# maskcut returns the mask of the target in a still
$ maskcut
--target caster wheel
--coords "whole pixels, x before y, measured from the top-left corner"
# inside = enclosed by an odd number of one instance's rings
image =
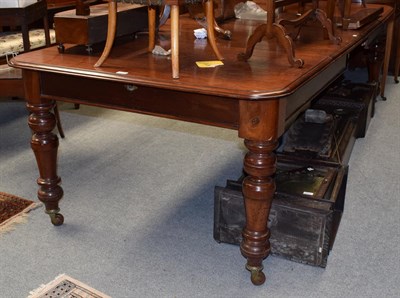
[[[304,60],[300,59],[297,59],[295,58],[292,65],[298,68],[302,68],[304,65]]]
[[[93,49],[89,44],[86,48],[86,52],[90,55],[93,53]]]
[[[51,223],[55,226],[59,226],[63,224],[64,220],[64,218],[62,214],[58,213],[55,214],[50,216],[51,218]]]
[[[253,271],[251,274],[251,282],[255,285],[261,285],[265,282],[266,278],[264,273],[261,271]]]
[[[225,40],[231,40],[232,38],[232,34],[230,30],[224,30],[222,33],[222,38]]]
[[[63,44],[59,44],[58,47],[59,54],[60,53],[64,53],[65,49],[64,45]]]

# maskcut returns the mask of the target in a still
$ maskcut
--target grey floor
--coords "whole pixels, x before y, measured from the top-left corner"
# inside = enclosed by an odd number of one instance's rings
[[[67,274],[115,298],[144,297],[258,297],[400,297],[400,212],[399,203],[400,133],[400,85],[393,84],[393,78],[389,77],[387,83],[387,102],[378,101],[366,138],[357,140],[351,159],[345,210],[334,246],[325,269],[296,263],[271,255],[264,262],[267,281],[263,286],[255,287],[250,282],[248,273],[244,268],[245,262],[236,246],[216,243],[213,239],[213,190],[215,185],[223,185],[227,178],[237,178],[241,171],[243,152],[242,142],[235,131],[83,106],[78,110],[73,110],[71,105],[65,103],[60,107],[66,138],[60,141],[59,160],[59,172],[65,193],[61,206],[66,223],[59,227],[52,226],[42,207],[31,212],[26,223],[17,225],[12,232],[0,234],[0,298],[26,297],[31,290],[63,273]],[[27,113],[22,102],[0,100],[0,190],[37,201],[36,166],[29,144],[30,132],[27,126]]]

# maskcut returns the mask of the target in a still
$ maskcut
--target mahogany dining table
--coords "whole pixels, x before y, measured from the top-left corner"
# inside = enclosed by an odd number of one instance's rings
[[[195,39],[193,32],[198,26],[187,16],[180,16],[180,79],[172,79],[169,56],[158,56],[147,52],[147,37],[139,34],[136,39],[129,38],[117,40],[106,62],[100,68],[93,67],[103,50],[100,45],[90,56],[83,46],[67,44],[64,53],[60,53],[55,46],[18,55],[9,62],[14,67],[22,69],[27,107],[30,113],[28,122],[32,133],[31,146],[35,155],[39,171],[38,186],[38,199],[44,203],[46,212],[54,225],[61,225],[64,220],[59,208],[59,202],[64,194],[57,171],[58,136],[53,132],[56,122],[53,109],[57,101],[61,101],[146,114],[237,130],[239,138],[243,139],[247,151],[243,163],[243,168],[247,175],[243,183],[243,191],[246,213],[246,224],[240,249],[247,262],[246,267],[251,273],[251,281],[258,286],[265,281],[262,262],[270,253],[269,232],[267,222],[275,188],[274,175],[276,168],[275,150],[278,145],[278,140],[290,123],[309,106],[311,101],[346,70],[349,54],[356,48],[368,42],[384,29],[393,16],[393,8],[384,5],[384,11],[380,17],[356,30],[335,29],[335,34],[341,38],[341,43],[335,43],[324,37],[323,27],[310,22],[303,27],[294,42],[296,56],[304,61],[302,68],[290,65],[284,50],[275,39],[264,39],[256,45],[251,57],[245,62],[237,58],[245,51],[247,41],[261,21],[235,19],[229,20],[222,25],[232,32],[232,40],[217,40],[218,47],[224,57],[223,65],[201,68],[195,62],[210,60],[213,52],[206,40]],[[159,42],[164,48],[169,48],[170,32],[166,26],[159,29]],[[112,143],[112,135],[106,139]],[[208,67],[213,63],[205,63]]]

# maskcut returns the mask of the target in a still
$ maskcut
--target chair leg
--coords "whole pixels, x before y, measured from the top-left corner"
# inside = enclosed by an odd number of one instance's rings
[[[49,47],[51,44],[50,33],[49,28],[49,24],[47,15],[47,13],[43,19],[43,22],[45,38],[46,47]]]
[[[61,137],[61,138],[65,138],[65,136],[61,123],[58,107],[57,103],[56,103],[53,110],[54,110],[54,116],[55,114],[57,128]]]
[[[343,13],[342,18],[342,28],[345,30],[347,30],[349,26],[350,21],[351,7],[352,0],[345,0],[344,3]]]
[[[95,63],[94,67],[100,67],[108,57],[110,53],[115,37],[116,31],[117,9],[117,4],[115,0],[111,0],[109,3],[108,22],[108,26],[107,37],[105,47],[101,56],[97,62]]]
[[[179,5],[171,5],[171,52],[172,72],[172,76],[174,79],[179,78]]]
[[[27,52],[30,50],[30,42],[29,33],[29,29],[26,23],[25,23],[22,25],[21,26],[22,35],[23,39],[23,43],[24,51]]]
[[[148,51],[151,53],[155,46],[155,42],[156,24],[156,10],[154,6],[149,5],[148,8],[148,24],[149,40]]]
[[[216,44],[216,40],[214,26],[215,20],[214,15],[213,0],[209,0],[205,2],[205,13],[207,24],[207,39],[211,46],[216,56],[219,60],[223,60],[224,59],[222,55],[220,53]]]

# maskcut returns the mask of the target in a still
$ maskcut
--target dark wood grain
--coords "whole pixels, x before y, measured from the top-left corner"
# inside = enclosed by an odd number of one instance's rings
[[[93,67],[101,51],[101,47],[90,56],[86,54],[85,48],[67,44],[65,54],[60,55],[54,47],[19,57],[13,60],[13,65],[17,67],[63,73],[86,77],[125,82],[149,86],[202,93],[246,99],[262,99],[287,96],[306,83],[335,60],[347,53],[364,41],[374,28],[388,18],[390,8],[386,8],[384,16],[378,21],[372,23],[356,31],[339,31],[343,41],[340,45],[333,44],[328,40],[321,39],[323,33],[321,28],[311,27],[305,30],[301,40],[295,43],[297,55],[305,61],[304,67],[300,69],[288,66],[286,57],[275,41],[263,41],[256,47],[252,58],[247,62],[239,62],[236,57],[245,48],[245,44],[252,31],[259,23],[255,22],[236,20],[223,26],[235,33],[231,41],[218,40],[218,45],[225,57],[224,66],[211,69],[200,69],[195,65],[195,61],[208,60],[212,52],[204,40],[194,40],[192,30],[197,27],[191,22],[182,21],[181,30],[180,60],[181,66],[181,79],[173,81],[170,77],[170,60],[165,57],[158,57],[146,52],[147,46],[147,40],[145,36],[129,42],[121,42],[120,46],[116,47],[103,67],[97,69]],[[167,26],[162,28],[159,38],[163,47],[169,48],[169,32]],[[117,75],[117,71],[127,72],[127,75]]]

